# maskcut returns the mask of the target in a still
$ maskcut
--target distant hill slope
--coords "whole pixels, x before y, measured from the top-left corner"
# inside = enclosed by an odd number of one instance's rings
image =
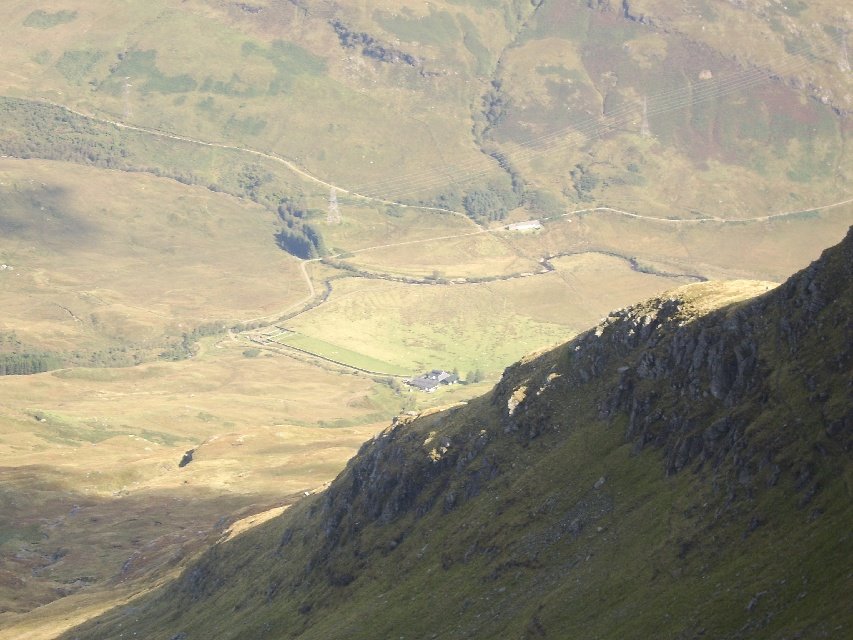
[[[47,158],[114,168],[151,171],[241,195],[277,208],[283,194],[304,193],[311,207],[322,210],[329,184],[386,200],[426,202],[465,211],[480,221],[502,217],[519,205],[538,215],[581,203],[601,203],[686,218],[709,214],[732,218],[813,207],[841,200],[852,171],[844,141],[850,134],[849,112],[853,107],[848,46],[851,18],[841,3],[827,1],[773,3],[576,0],[486,0],[382,1],[274,0],[155,0],[142,4],[75,0],[57,11],[33,8],[31,1],[13,0],[0,8],[0,35],[7,44],[0,53],[0,151],[4,155]],[[281,155],[326,182],[309,182],[270,158]],[[180,150],[186,137],[214,143],[188,154]],[[264,152],[236,157],[224,147],[245,147]],[[116,129],[109,122],[123,122],[146,130]],[[77,114],[57,109],[44,101],[72,108]]]
[[[189,640],[197,638],[665,638],[845,637],[853,627],[847,596],[851,591],[853,410],[850,403],[853,230],[844,241],[777,289],[761,283],[702,283],[612,314],[598,326],[559,348],[512,365],[491,393],[460,407],[397,422],[363,448],[326,492],[305,500],[284,515],[212,550],[160,593],[113,612],[64,636],[81,639],[135,637]]]

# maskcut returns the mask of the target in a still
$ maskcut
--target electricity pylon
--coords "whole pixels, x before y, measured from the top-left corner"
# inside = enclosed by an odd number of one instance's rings
[[[328,224],[340,224],[342,220],[338,204],[336,190],[333,186],[330,190],[327,218],[326,220]]]

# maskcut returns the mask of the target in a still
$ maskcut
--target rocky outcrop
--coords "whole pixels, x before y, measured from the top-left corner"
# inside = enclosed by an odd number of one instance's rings
[[[411,428],[411,419],[398,421],[362,447],[333,485],[325,493],[321,501],[311,506],[309,517],[322,532],[319,548],[308,562],[309,568],[323,567],[330,583],[340,582],[340,573],[335,571],[335,556],[347,545],[361,546],[357,540],[363,529],[370,525],[387,526],[404,517],[416,521],[437,506],[445,512],[449,512],[464,502],[476,497],[487,483],[500,474],[500,463],[485,453],[492,438],[484,428],[470,433],[457,432],[444,435],[440,432],[450,416],[446,412],[419,419],[428,423],[429,431]],[[396,538],[389,543],[395,547],[402,540]]]
[[[179,468],[183,468],[192,462],[194,457],[195,449],[191,449],[186,451],[178,464]]]
[[[419,61],[415,56],[397,49],[380,41],[367,33],[354,31],[336,17],[329,22],[340,40],[341,45],[347,48],[360,48],[362,55],[384,63],[397,64],[402,64],[413,67],[419,66]]]
[[[561,438],[572,430],[573,417],[566,407],[592,408],[594,417],[607,423],[624,425],[625,437],[638,453],[648,446],[662,450],[665,474],[673,475],[690,468],[722,476],[720,490],[732,494],[775,485],[783,473],[797,477],[803,493],[816,491],[806,465],[776,460],[776,451],[805,434],[791,425],[825,428],[840,445],[850,449],[851,417],[849,405],[829,401],[840,391],[828,389],[828,375],[805,369],[805,357],[819,358],[834,376],[851,369],[850,284],[853,280],[853,243],[849,237],[845,244],[780,287],[754,299],[706,312],[701,302],[725,285],[700,283],[666,296],[611,313],[601,324],[557,350],[510,366],[475,418],[489,427],[477,430],[470,407],[459,414],[465,427],[446,430],[460,409],[396,423],[364,446],[311,512],[322,533],[322,545],[309,563],[310,568],[324,567],[330,584],[350,582],[333,569],[339,548],[358,544],[360,533],[369,525],[385,527],[407,517],[408,527],[438,506],[446,513],[475,498],[510,466],[506,445],[526,447],[539,437]],[[811,393],[815,402],[796,404],[785,410],[786,422],[773,431],[749,432],[769,416],[775,419],[789,394]],[[773,377],[792,367],[802,378],[782,385]]]
[[[623,17],[631,21],[650,26],[655,26],[653,19],[644,14],[637,12],[631,5],[630,0],[622,0],[622,11]]]
[[[760,473],[772,484],[780,471],[764,439],[750,439],[745,431],[768,415],[784,413],[789,417],[781,427],[798,424],[824,429],[848,451],[851,447],[851,410],[849,404],[837,401],[851,390],[849,373],[853,367],[853,321],[850,316],[853,275],[853,239],[849,234],[844,243],[776,289],[756,299],[700,314],[693,308],[696,295],[717,285],[696,284],[670,296],[614,312],[599,325],[566,345],[560,361],[543,370],[544,361],[510,368],[495,391],[495,405],[511,404],[504,417],[507,428],[531,435],[541,431],[542,405],[553,394],[571,395],[596,394],[599,417],[612,423],[626,423],[625,434],[638,451],[649,445],[662,449],[669,475],[695,464],[716,469],[726,460],[734,465],[733,476],[746,485]],[[513,402],[513,393],[523,386],[540,386],[544,392],[559,367],[559,389],[527,396],[530,402]],[[777,450],[782,439],[803,436],[782,427],[775,436]],[[808,396],[807,403],[791,403],[791,397]]]

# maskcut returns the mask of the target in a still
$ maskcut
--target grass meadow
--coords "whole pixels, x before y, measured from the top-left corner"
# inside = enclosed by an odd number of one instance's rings
[[[318,338],[292,332],[274,339],[276,342],[340,363],[370,372],[398,376],[413,375],[413,372],[399,366],[377,359],[356,351],[339,346]]]
[[[413,372],[435,368],[458,369],[463,376],[469,371],[480,369],[492,376],[498,375],[506,365],[529,352],[563,342],[636,295],[642,297],[682,284],[678,279],[634,272],[624,260],[608,256],[585,255],[561,260],[554,272],[479,284],[420,285],[353,278],[335,281],[331,295],[326,303],[284,324],[302,335],[325,340]],[[595,295],[604,275],[612,284],[606,295]]]

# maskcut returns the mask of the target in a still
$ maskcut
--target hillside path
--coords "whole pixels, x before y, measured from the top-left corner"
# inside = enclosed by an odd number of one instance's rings
[[[98,122],[111,125],[121,129],[136,131],[159,137],[208,147],[242,152],[260,157],[282,164],[295,174],[315,183],[353,197],[386,205],[413,208],[452,214],[471,220],[468,216],[463,213],[447,208],[413,205],[367,195],[356,192],[324,180],[310,173],[293,162],[276,154],[245,147],[223,143],[207,141],[153,128],[139,126],[77,110],[71,107],[42,98],[35,100],[65,110],[73,114]]]

